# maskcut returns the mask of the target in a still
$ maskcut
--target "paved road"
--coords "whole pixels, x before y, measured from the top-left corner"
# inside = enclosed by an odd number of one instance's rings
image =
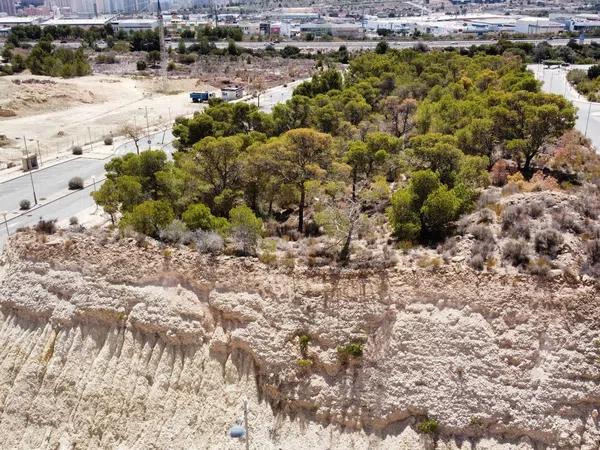
[[[289,45],[294,46],[307,51],[315,51],[319,50],[326,51],[337,50],[341,45],[346,46],[349,51],[354,51],[374,49],[377,45],[379,41],[333,41],[329,42],[317,41],[305,42],[307,41],[290,41],[272,44],[278,51]],[[428,41],[422,41],[427,46],[433,48],[440,48],[449,47],[462,48],[469,47],[473,45],[488,45],[495,44],[497,40],[487,40],[462,40],[452,41],[448,40]],[[538,39],[520,39],[513,41],[537,44],[543,42],[547,42],[551,45],[556,46],[561,46],[565,45],[570,41],[567,39],[554,39],[550,40]],[[271,43],[265,42],[247,41],[249,42],[236,42],[237,46],[250,49],[264,49]],[[399,49],[404,48],[411,48],[421,41],[387,41],[390,47]],[[215,42],[217,48],[226,48],[229,44],[226,42]],[[585,40],[585,43],[600,42],[600,39],[593,38]],[[178,42],[170,43],[172,48],[177,48]],[[188,45],[192,45],[191,41]]]
[[[77,215],[83,211],[94,206],[90,193],[93,188],[93,176],[97,180],[96,188],[100,187],[105,176],[104,166],[113,157],[136,151],[135,145],[130,141],[116,148],[114,155],[109,155],[102,159],[83,157],[71,160],[32,172],[32,176],[39,204],[26,213],[18,210],[20,200],[28,198],[34,206],[31,179],[28,174],[0,184],[0,211],[7,211],[8,227],[11,233],[19,227],[34,225],[40,218],[64,220]],[[171,160],[174,149],[172,145],[173,136],[170,130],[164,130],[151,135],[151,148],[163,148]],[[85,189],[77,191],[68,191],[68,180],[75,176],[81,176],[84,180]],[[6,227],[3,222],[0,226],[0,250],[6,238]],[[138,143],[142,152],[148,148],[148,143],[146,138]]]
[[[569,100],[574,104],[577,109],[577,119],[575,128],[585,135],[590,138],[597,151],[600,151],[600,103],[586,101],[567,81],[566,78],[568,71],[579,67],[587,70],[588,66],[571,66],[567,68],[545,68],[539,65],[529,65],[528,68],[533,71],[537,79],[543,82],[542,88],[545,92],[549,92],[565,96]]]
[[[18,210],[20,200],[29,199],[33,206],[33,197],[30,178],[28,174],[0,184],[0,212],[4,211],[8,212],[8,226],[11,234],[19,227],[34,225],[40,218],[64,220],[77,215],[95,206],[89,192],[93,189],[92,176],[97,179],[96,187],[100,186],[105,176],[104,165],[113,157],[136,151],[135,146],[131,141],[117,148],[114,155],[110,155],[103,159],[95,159],[82,157],[32,172],[37,197],[40,204],[25,214]],[[270,111],[275,104],[287,100],[291,97],[294,87],[303,80],[283,86],[278,86],[266,91],[260,98],[261,110]],[[139,145],[142,151],[150,148],[162,148],[171,160],[174,150],[172,143],[174,138],[169,128],[151,135],[151,142],[149,146],[146,139],[140,140]],[[83,177],[86,188],[80,191],[69,191],[67,184],[73,176]],[[0,251],[6,239],[6,228],[0,216]],[[256,103],[256,98],[247,101]]]

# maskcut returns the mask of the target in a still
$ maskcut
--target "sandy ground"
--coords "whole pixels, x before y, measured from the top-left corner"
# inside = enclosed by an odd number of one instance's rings
[[[29,151],[36,150],[39,143],[42,159],[54,158],[61,153],[66,153],[73,144],[88,146],[91,138],[92,142],[98,142],[107,134],[117,135],[125,124],[154,128],[165,125],[179,115],[190,114],[201,108],[189,100],[189,90],[213,89],[197,79],[169,80],[167,88],[169,95],[158,93],[160,87],[157,80],[105,75],[95,75],[71,79],[60,79],[22,74],[17,76],[8,76],[0,79],[0,109],[13,111],[16,115],[7,117],[0,117],[0,136],[4,135],[7,139],[0,139],[0,164],[19,160],[24,150],[23,135],[27,138]]]

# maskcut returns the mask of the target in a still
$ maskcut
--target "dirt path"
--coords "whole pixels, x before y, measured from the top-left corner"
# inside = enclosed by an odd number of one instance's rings
[[[157,83],[151,80],[102,75],[98,75],[65,80],[27,75],[0,78],[0,108],[12,110],[17,115],[0,118],[0,135],[5,135],[8,139],[0,149],[0,162],[18,161],[24,148],[22,137],[26,136],[30,149],[37,149],[38,140],[43,159],[55,158],[57,154],[66,152],[72,144],[85,145],[91,140],[96,142],[109,133],[117,135],[124,124],[136,124],[141,127],[165,124],[179,115],[189,114],[200,108],[189,101],[188,92],[197,88],[195,79],[172,80],[168,89],[179,93],[164,95],[156,92]]]

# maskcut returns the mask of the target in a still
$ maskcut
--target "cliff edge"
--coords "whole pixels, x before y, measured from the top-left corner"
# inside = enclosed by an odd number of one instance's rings
[[[542,279],[523,274],[477,273],[460,262],[427,268],[398,266],[379,270],[359,270],[271,267],[251,258],[203,256],[185,247],[165,249],[152,242],[140,247],[133,239],[120,239],[106,231],[52,235],[43,239],[31,231],[17,234],[10,242],[0,264],[0,430],[5,448],[240,448],[240,443],[227,437],[227,430],[240,417],[243,398],[248,398],[251,449],[299,448],[596,449],[600,446],[598,411],[600,407],[600,291],[594,283],[564,276]],[[435,424],[433,434],[423,424]]]

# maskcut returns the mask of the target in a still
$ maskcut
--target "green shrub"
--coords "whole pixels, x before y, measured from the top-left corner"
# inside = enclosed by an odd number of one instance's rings
[[[186,226],[191,230],[195,230],[199,229],[206,230],[215,230],[218,224],[217,218],[212,213],[208,206],[201,203],[197,203],[189,206],[186,211],[182,215],[182,219]]]
[[[136,68],[138,71],[142,71],[146,70],[147,66],[146,62],[142,60],[140,60],[136,62]]]
[[[419,216],[412,208],[415,196],[409,189],[402,189],[395,192],[391,198],[391,205],[387,211],[388,218],[396,236],[400,240],[414,242],[419,238],[421,231],[421,224]]]
[[[429,434],[433,434],[437,432],[439,428],[439,424],[437,420],[433,419],[426,419],[422,421],[417,425],[417,429],[420,433]]]
[[[306,355],[308,348],[308,344],[309,344],[311,340],[310,336],[305,334],[302,334],[298,336],[298,341],[300,349],[300,351],[302,355]]]
[[[312,366],[313,365],[313,361],[310,359],[302,358],[297,361],[297,365],[302,368],[308,368]]]
[[[31,206],[31,204],[30,200],[26,199],[24,199],[20,201],[19,204],[21,210],[29,210]]]
[[[351,342],[351,343],[338,347],[337,350],[340,355],[347,356],[351,356],[357,358],[363,356],[363,352],[364,344],[360,342]]]
[[[71,148],[73,156],[74,155],[82,155],[83,151],[81,146],[75,145]]]
[[[238,248],[237,249],[239,253],[246,255],[255,253],[257,243],[262,231],[263,224],[261,219],[256,217],[253,211],[245,205],[240,205],[231,209],[229,214],[230,218],[230,226],[231,236]]]
[[[130,227],[137,232],[149,236],[158,237],[161,229],[163,229],[173,221],[175,217],[172,209],[168,202],[161,200],[160,201],[148,200],[134,207],[132,211],[125,214],[122,219],[119,225],[123,229]]]
[[[457,218],[457,214],[459,210],[461,202],[452,190],[448,190],[447,186],[440,186],[427,197],[421,209],[424,224],[430,237],[435,239],[443,237],[449,224]]]

